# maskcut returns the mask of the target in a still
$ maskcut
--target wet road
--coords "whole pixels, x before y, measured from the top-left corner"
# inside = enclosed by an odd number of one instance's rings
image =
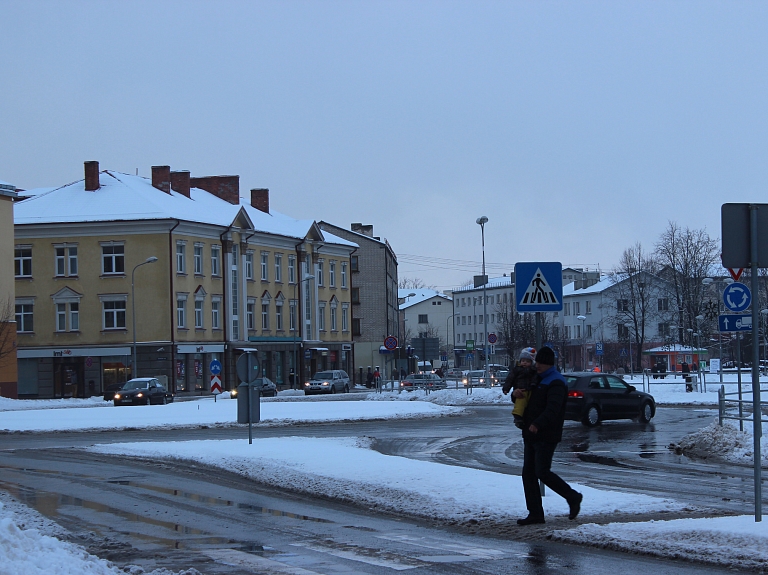
[[[98,555],[121,564],[141,564],[145,569],[163,567],[174,570],[193,567],[206,574],[285,573],[381,573],[403,570],[419,573],[607,574],[622,570],[652,569],[658,573],[717,573],[723,570],[568,546],[544,541],[512,541],[516,527],[503,538],[473,535],[471,527],[447,528],[426,522],[379,515],[375,512],[266,489],[226,472],[161,463],[139,464],[122,459],[97,456],[70,449],[49,449],[116,441],[146,441],[248,437],[246,428],[138,432],[65,433],[50,436],[22,434],[0,436],[0,487],[81,536],[80,542]],[[694,462],[670,452],[665,446],[712,420],[712,412],[662,408],[651,425],[610,421],[596,430],[569,423],[555,465],[564,476],[585,484],[661,494],[728,511],[750,512],[751,469]],[[509,425],[508,407],[481,407],[468,416],[427,420],[305,425],[277,428],[254,427],[254,437],[294,435],[324,437],[358,435],[374,436],[381,452],[509,473],[519,472],[519,432]]]

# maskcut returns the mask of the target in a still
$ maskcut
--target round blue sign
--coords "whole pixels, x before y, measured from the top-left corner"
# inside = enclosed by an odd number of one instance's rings
[[[723,293],[723,300],[725,305],[730,311],[739,312],[746,310],[751,305],[751,293],[749,289],[745,284],[738,282],[734,282],[734,283],[727,285]]]
[[[398,345],[398,341],[396,337],[392,336],[388,336],[384,341],[384,347],[388,350],[392,350],[396,349]]]
[[[216,359],[215,359],[211,361],[210,366],[209,365],[211,374],[216,375],[220,374],[222,370],[222,365],[220,361]]]

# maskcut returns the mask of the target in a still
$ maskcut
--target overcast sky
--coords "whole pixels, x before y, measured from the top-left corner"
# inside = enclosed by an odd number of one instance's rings
[[[84,160],[98,160],[102,168],[149,176],[151,165],[166,164],[194,175],[240,174],[242,196],[252,187],[269,187],[272,208],[297,218],[322,219],[347,228],[352,221],[373,224],[375,234],[387,238],[400,258],[399,274],[448,290],[480,272],[481,234],[475,218],[487,214],[485,249],[489,275],[500,275],[518,261],[553,261],[609,270],[635,241],[651,249],[669,220],[720,236],[720,205],[725,202],[765,202],[768,141],[768,2],[450,2],[444,1],[258,2],[254,1],[48,2],[0,0],[0,178],[22,188],[60,185],[82,178]]]

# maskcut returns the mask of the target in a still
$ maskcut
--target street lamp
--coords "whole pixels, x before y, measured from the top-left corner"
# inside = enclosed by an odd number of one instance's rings
[[[582,341],[582,368],[585,372],[586,370],[585,345],[585,325],[586,316],[582,315],[578,315],[576,319],[580,320],[582,323],[581,337]]]
[[[131,289],[132,311],[133,352],[132,378],[138,377],[137,354],[136,322],[135,311],[134,277],[135,272],[138,267],[158,261],[158,257],[152,256],[138,264],[133,268],[131,276]]]
[[[634,325],[630,323],[624,324],[627,329],[629,345],[629,349],[630,371],[630,378],[633,379],[633,365],[632,342],[632,335],[630,330]],[[642,374],[642,369],[641,372]]]
[[[484,336],[483,345],[485,360],[485,372],[484,376],[487,380],[489,378],[487,345],[488,341],[487,324],[487,298],[486,294],[487,282],[484,247],[484,226],[488,221],[488,217],[482,216],[477,218],[476,222],[481,228],[482,250],[482,266],[483,288],[483,316]]]
[[[297,358],[297,344],[296,340],[298,329],[300,322],[299,310],[298,305],[294,306],[296,323],[294,327],[293,340],[293,358],[294,380],[294,387],[299,385],[299,378]],[[298,304],[298,300],[296,298],[296,287],[298,284],[315,278],[315,275],[305,275],[301,281],[294,284],[294,302]]]

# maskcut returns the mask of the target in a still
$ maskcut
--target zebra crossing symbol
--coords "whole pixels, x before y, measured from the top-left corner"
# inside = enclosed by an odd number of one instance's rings
[[[562,310],[562,265],[558,262],[516,263],[515,270],[516,303],[518,312],[558,311]]]
[[[523,296],[522,304],[558,304],[557,297],[550,287],[540,269],[537,269],[536,272]]]

